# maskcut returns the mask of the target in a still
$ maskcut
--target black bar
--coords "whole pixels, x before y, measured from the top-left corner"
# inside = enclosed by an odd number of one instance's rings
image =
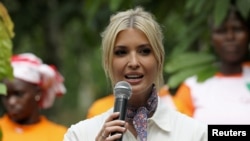
[[[236,141],[250,141],[250,125],[208,125],[208,141],[210,141],[232,139]]]

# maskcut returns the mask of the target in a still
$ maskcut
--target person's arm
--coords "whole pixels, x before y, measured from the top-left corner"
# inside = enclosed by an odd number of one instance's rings
[[[189,87],[187,85],[183,84],[182,84],[177,91],[173,98],[174,103],[178,111],[180,111],[180,112],[192,117],[194,112],[194,108],[192,99]]]

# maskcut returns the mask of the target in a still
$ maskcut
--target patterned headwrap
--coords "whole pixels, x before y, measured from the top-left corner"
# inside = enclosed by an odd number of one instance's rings
[[[24,54],[13,55],[11,59],[11,63],[13,68],[14,77],[17,78],[21,79],[25,81],[39,85],[43,89],[44,93],[41,97],[40,105],[42,109],[50,108],[53,104],[56,97],[57,96],[61,96],[66,93],[66,89],[63,83],[64,79],[62,75],[58,72],[55,66],[51,65],[44,64],[40,58],[31,53],[22,53]]]

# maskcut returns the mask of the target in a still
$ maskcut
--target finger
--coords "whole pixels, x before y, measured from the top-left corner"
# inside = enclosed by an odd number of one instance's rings
[[[115,134],[114,137],[111,138],[112,140],[112,138],[119,139],[119,135],[118,133],[122,134],[123,133],[127,130],[127,125],[125,128],[126,122],[122,120],[115,120],[113,119],[118,118],[120,113],[118,112],[114,112],[116,113],[112,113],[105,121],[101,130],[98,134],[96,138],[96,140],[104,140],[111,139],[109,138],[112,132],[113,133],[117,133],[118,135]]]
[[[104,132],[101,136],[103,140],[106,140],[109,136],[110,135],[105,135],[105,134]]]
[[[116,113],[112,113],[105,121],[103,125],[103,129],[102,127],[103,130],[108,127],[115,126],[124,126],[126,122],[122,120],[119,120],[117,119],[120,113],[118,112],[114,112]],[[118,120],[113,120],[116,119]]]
[[[97,141],[104,140],[104,141],[106,140],[110,140],[119,139],[122,135],[127,129],[125,127],[117,126],[113,126],[109,127],[103,128],[105,129],[100,131],[102,132],[99,132],[96,138]],[[111,134],[114,133],[116,134]]]
[[[106,122],[113,121],[113,120],[118,118],[120,114],[119,112],[115,112],[111,114],[105,121]]]
[[[112,141],[120,139],[122,136],[122,134],[120,133],[116,133],[118,134],[115,134],[106,138],[105,140],[110,141]]]
[[[102,130],[101,131],[98,135],[97,138],[100,140],[108,140],[119,139],[121,136],[123,134],[126,132],[127,128],[120,126],[109,126],[111,127],[107,127]],[[120,133],[121,135],[119,135]],[[111,137],[113,138],[110,138]]]

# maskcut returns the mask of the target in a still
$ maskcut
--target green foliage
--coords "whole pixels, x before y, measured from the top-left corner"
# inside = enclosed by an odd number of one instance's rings
[[[0,3],[0,51],[0,80],[7,77],[7,78],[11,78],[13,77],[11,63],[10,65],[10,60],[12,53],[12,37],[14,37],[13,28],[13,24],[8,14],[6,9],[2,3]],[[6,94],[6,88],[4,84],[0,84],[0,94]]]
[[[6,84],[0,83],[0,94],[2,95],[6,95],[7,93],[7,87],[4,85]]]
[[[226,15],[230,5],[230,0],[218,0],[220,1],[215,1],[215,7],[213,13],[213,15],[215,23],[216,26],[220,25],[220,22],[221,24]]]
[[[124,0],[111,0],[109,4],[110,6],[111,11],[115,11],[119,8],[123,1]]]
[[[188,77],[198,74],[200,74],[197,76],[200,76],[199,81],[202,81],[206,79],[207,78],[211,77],[214,73],[211,72],[216,72],[213,70],[216,70],[214,66],[212,64],[215,60],[216,58],[212,55],[207,53],[201,52],[187,52],[177,55],[172,58],[171,57],[165,67],[165,72],[172,75],[171,76],[167,83],[170,88],[175,88]]]
[[[245,18],[247,18],[245,19],[249,18],[250,14],[250,0],[237,0],[237,3],[236,4],[239,9],[239,10],[244,17]]]
[[[190,67],[192,67],[203,64],[207,63],[211,63],[211,62],[215,61],[215,56],[212,55],[207,53],[201,52],[187,52],[183,53],[178,55],[179,56],[174,56],[174,57],[169,59],[168,63],[169,64],[165,66],[165,71],[169,73],[173,73],[180,70]]]

